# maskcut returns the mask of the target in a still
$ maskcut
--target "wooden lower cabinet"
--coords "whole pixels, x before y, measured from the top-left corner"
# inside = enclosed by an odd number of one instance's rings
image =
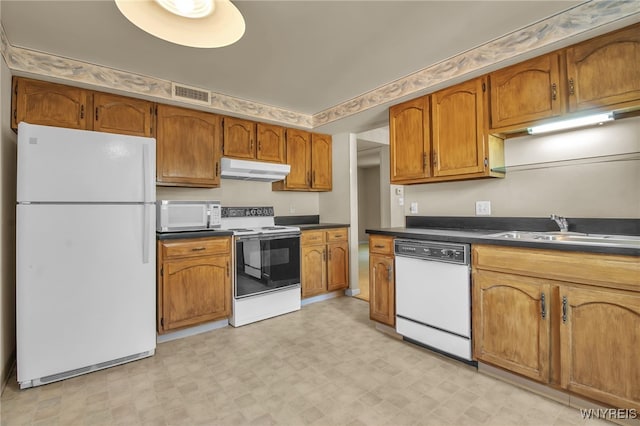
[[[390,326],[395,328],[395,283],[394,250],[393,237],[376,235],[371,235],[369,239],[369,291],[370,319]]]
[[[310,297],[329,292],[345,289],[349,287],[349,255],[348,228],[337,228],[329,230],[323,230],[303,231],[301,239],[301,276],[302,298]]]
[[[621,408],[632,408],[640,411],[640,294],[630,294],[626,292],[616,292],[567,287],[560,290],[562,306],[558,313],[563,318],[560,326],[561,346],[561,384],[563,388],[596,400]]]
[[[499,366],[539,381],[545,382],[549,380],[550,321],[548,313],[550,297],[550,282],[541,279],[487,271],[477,271],[474,275],[473,297],[474,303],[474,352],[477,359]]]
[[[473,320],[474,358],[511,371],[560,389],[618,408],[640,410],[640,365],[638,353],[640,346],[640,257],[479,245],[473,245]]]
[[[230,237],[216,238],[188,239],[180,240],[166,240],[158,242],[158,334],[227,317],[231,314],[231,272]]]

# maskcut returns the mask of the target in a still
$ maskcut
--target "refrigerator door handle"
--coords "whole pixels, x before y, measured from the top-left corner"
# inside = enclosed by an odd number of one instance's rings
[[[142,257],[143,264],[148,264],[150,255],[150,240],[149,242],[150,235],[151,219],[152,209],[151,211],[152,204],[144,204],[143,206],[144,210],[143,215],[143,229],[142,236],[143,242],[142,253]]]
[[[152,185],[156,184],[152,180],[149,175],[151,170],[151,166],[150,162],[151,160],[149,151],[150,147],[146,142],[143,146],[143,168],[144,202],[148,203],[153,201],[151,195],[152,189]]]

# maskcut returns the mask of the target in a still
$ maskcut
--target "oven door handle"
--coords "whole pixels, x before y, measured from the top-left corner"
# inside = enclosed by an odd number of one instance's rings
[[[271,240],[300,237],[300,232],[286,232],[288,233],[266,234],[255,234],[251,235],[239,236],[235,237],[236,241],[259,240],[263,241],[266,240]]]

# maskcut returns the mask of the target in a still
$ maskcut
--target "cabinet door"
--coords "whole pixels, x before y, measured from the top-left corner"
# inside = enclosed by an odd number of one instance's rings
[[[327,290],[330,291],[345,289],[349,287],[349,247],[348,242],[343,242],[339,243],[327,244],[328,259],[327,270]]]
[[[390,107],[389,112],[390,142],[390,178],[392,183],[399,183],[423,178],[431,175],[429,155],[431,148],[430,134],[429,97],[426,96]]]
[[[328,135],[312,133],[311,138],[311,163],[312,167],[311,176],[311,189],[329,191],[332,189],[332,137]]]
[[[484,116],[483,87],[486,87],[483,78],[478,78],[432,94],[432,112],[433,146],[432,150],[433,176],[441,176],[462,175],[483,172],[485,155],[484,144]]]
[[[578,111],[601,107],[618,105],[634,101],[640,100],[640,43],[640,23],[626,29],[592,39],[574,46],[567,49],[567,72],[569,88],[569,111]]]
[[[326,245],[322,245],[310,246],[301,248],[302,256],[301,264],[302,272],[301,277],[302,297],[304,298],[320,294],[326,292],[326,284],[327,280],[326,271]]]
[[[94,110],[94,119],[93,130],[103,132],[124,134],[137,136],[152,137],[153,124],[153,103],[148,101],[115,95],[104,93],[94,92],[93,96]]]
[[[550,341],[550,282],[541,279],[515,275],[476,270],[473,276],[473,327],[474,358],[496,365],[545,383],[549,381]]]
[[[489,77],[490,81],[491,128],[494,129],[507,127],[522,128],[533,121],[558,116],[562,113],[562,108],[560,88],[559,53],[552,53],[491,73]]]
[[[257,123],[257,149],[256,158],[261,161],[280,163],[285,163],[285,128],[279,126],[261,123]]]
[[[561,386],[571,391],[611,405],[615,407],[640,409],[640,361],[639,357],[640,341],[640,295],[613,291],[603,291],[561,287],[562,308],[555,310],[555,314],[561,317],[560,331],[561,341]]]
[[[162,285],[163,309],[161,322],[164,331],[185,327],[217,319],[228,317],[230,313],[231,292],[230,287],[230,255],[210,256],[165,262],[162,274]]]
[[[394,268],[394,261],[393,257],[370,254],[369,269],[370,291],[370,319],[395,327],[395,291]]]
[[[79,129],[87,129],[87,115],[90,114],[88,102],[90,98],[89,92],[83,89],[41,81],[21,78],[14,78],[14,94],[15,104],[13,114],[13,124],[15,130],[19,122],[23,121],[33,124]]]
[[[289,174],[285,180],[285,185],[286,189],[308,189],[310,186],[311,178],[310,174],[311,166],[311,149],[310,140],[311,136],[309,132],[292,129],[287,129],[286,136],[286,163],[290,165],[291,169]]]
[[[236,158],[245,159],[256,159],[255,137],[256,131],[256,122],[229,117],[224,117],[224,148],[223,155]]]
[[[158,105],[157,128],[157,181],[159,185],[206,187],[218,187],[220,180],[220,141],[222,132],[220,116],[213,114],[165,105]]]

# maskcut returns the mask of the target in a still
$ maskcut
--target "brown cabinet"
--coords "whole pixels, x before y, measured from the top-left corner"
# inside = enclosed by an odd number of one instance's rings
[[[155,117],[154,112],[154,104],[148,101],[104,93],[94,92],[93,97],[94,113],[93,130],[103,132],[124,134],[138,136],[150,137],[154,135],[153,130],[153,125]]]
[[[636,24],[627,28],[586,41],[570,47],[566,51],[568,89],[569,93],[569,112],[589,110],[597,108],[608,109],[622,109],[633,106],[637,106],[640,99],[640,46],[640,24]]]
[[[391,182],[400,183],[407,181],[421,180],[431,176],[430,157],[431,153],[429,96],[425,96],[390,107],[389,112],[390,144]]]
[[[291,166],[290,174],[282,181],[272,183],[272,190],[324,191],[330,191],[332,187],[332,137],[328,135],[312,133],[295,129],[286,129],[286,163]]]
[[[376,235],[369,236],[369,263],[370,319],[390,326],[395,328],[395,279],[393,245],[393,237]]]
[[[221,117],[214,114],[165,105],[158,105],[157,112],[157,185],[205,187],[218,187],[220,182],[220,163],[222,127]]]
[[[551,296],[549,283],[542,279],[478,270],[474,276],[473,294],[474,306],[472,311],[474,316],[474,353],[477,359],[499,366],[542,382],[549,382],[550,321],[548,311]]]
[[[560,71],[560,53],[554,52],[494,72],[489,75],[491,120],[490,128],[494,131],[500,131],[519,130],[536,121],[559,116],[564,112],[564,87],[560,87],[563,80]]]
[[[227,318],[231,312],[231,258],[230,251],[232,238],[226,237],[158,241],[158,334],[219,319]]]
[[[638,359],[638,349],[640,345],[640,293],[632,294],[625,292],[603,291],[582,288],[560,287],[561,300],[558,312],[562,317],[560,328],[561,350],[561,386],[568,390],[616,407],[640,410],[640,363]]]
[[[493,246],[473,245],[473,308],[474,358],[498,366],[559,388],[615,407],[640,409],[640,365],[637,361],[637,352],[640,335],[640,259],[636,256],[628,256]]]
[[[487,133],[486,77],[480,77],[434,93],[429,96],[410,101],[390,108],[390,134],[391,182],[398,184],[427,183],[433,182],[490,177],[504,177],[504,172],[496,170],[504,165],[503,140]]]
[[[230,157],[242,159],[256,159],[255,141],[256,137],[256,123],[251,121],[230,117],[224,117],[224,121],[223,125],[224,129],[223,155]]]
[[[285,127],[261,123],[257,123],[257,145],[256,160],[279,163],[285,163]]]
[[[349,288],[349,257],[348,228],[336,228],[329,230],[323,230],[303,231],[301,238],[301,248],[302,258],[301,262],[302,272],[301,277],[302,297],[305,298],[329,292]]]
[[[75,87],[17,77],[13,81],[14,95],[12,101],[13,116],[12,121],[12,127],[16,129],[19,122],[23,121],[33,124],[70,128],[149,137],[153,136],[154,110],[154,103],[148,101],[117,95],[87,90]]]
[[[14,77],[13,82],[12,115],[12,128],[17,129],[17,124],[23,121],[32,124],[80,129],[90,129],[91,123],[91,92],[84,89],[58,84],[18,77]]]

